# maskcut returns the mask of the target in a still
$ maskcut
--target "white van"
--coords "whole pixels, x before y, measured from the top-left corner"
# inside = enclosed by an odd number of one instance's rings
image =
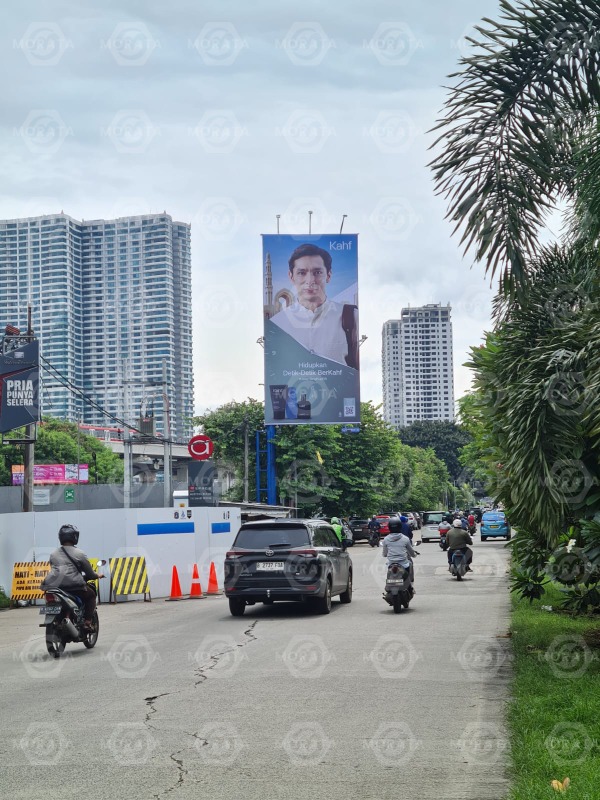
[[[448,512],[443,511],[431,511],[423,512],[421,535],[422,542],[427,542],[431,540],[440,540],[439,526]]]

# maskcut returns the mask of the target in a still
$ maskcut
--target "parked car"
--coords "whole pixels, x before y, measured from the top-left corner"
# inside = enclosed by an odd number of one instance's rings
[[[411,512],[400,512],[400,514],[406,516],[410,525],[411,525],[413,531],[418,529],[418,526],[415,515]]]
[[[380,524],[380,538],[389,534],[389,519],[397,515],[389,513],[391,514],[381,514],[375,515]]]
[[[511,537],[511,529],[504,513],[500,511],[490,511],[483,513],[480,529],[481,540],[484,541],[491,537],[503,537],[509,541]]]
[[[332,597],[338,595],[342,603],[350,603],[352,598],[352,562],[344,543],[340,543],[331,525],[322,520],[290,519],[274,519],[243,523],[225,560],[224,590],[229,602],[230,613],[234,616],[243,616],[246,606],[261,602],[268,604],[282,600],[304,601],[319,613],[329,614]]]
[[[439,524],[447,517],[447,512],[441,510],[439,511],[429,511],[423,512],[423,522],[421,532],[421,538],[423,543],[433,540],[440,540]]]
[[[356,517],[350,517],[348,523],[355,542],[361,540],[368,540],[369,536],[369,531],[368,527],[369,519],[365,519]]]

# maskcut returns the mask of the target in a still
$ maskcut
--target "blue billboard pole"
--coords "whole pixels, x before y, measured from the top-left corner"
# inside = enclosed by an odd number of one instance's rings
[[[265,495],[267,504],[276,506],[277,500],[276,473],[276,454],[275,445],[276,427],[271,425],[267,425],[264,432],[265,438],[265,446],[261,448],[261,438],[263,435],[263,431],[257,430],[255,434],[256,450],[256,502],[260,503]]]
[[[276,432],[275,426],[271,425],[266,425],[267,439],[267,503],[270,505],[276,505],[277,500],[276,493],[276,466],[275,443],[274,443]]]

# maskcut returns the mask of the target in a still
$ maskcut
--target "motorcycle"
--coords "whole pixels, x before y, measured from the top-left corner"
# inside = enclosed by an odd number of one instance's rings
[[[452,551],[451,561],[449,567],[451,574],[456,577],[457,581],[461,581],[468,569],[466,549],[460,549]]]
[[[404,567],[397,563],[390,563],[388,567],[383,597],[386,602],[393,607],[394,613],[400,613],[403,608],[408,609],[409,604],[415,593],[411,577],[411,570]],[[416,555],[420,554],[416,551]]]
[[[87,649],[93,648],[98,640],[99,628],[99,620],[96,608],[92,618],[92,628],[88,630],[84,625],[84,612],[83,603],[81,599],[61,589],[49,589],[45,591],[46,605],[40,608],[40,613],[45,615],[44,622],[38,626],[46,628],[46,645],[48,653],[58,659],[64,650],[67,643],[83,643]],[[100,560],[97,565],[97,569],[106,564],[106,561]],[[93,580],[86,583],[96,592]]]
[[[448,550],[447,549],[447,535],[450,529],[450,525],[446,522],[442,522],[438,527],[438,531],[440,535],[439,547],[444,551]]]
[[[369,538],[369,543],[371,547],[380,547],[380,534],[378,529],[374,529],[370,531]]]
[[[354,537],[351,529],[346,522],[342,522],[343,536],[347,547],[354,546]]]
[[[472,537],[477,533],[477,527],[475,523],[474,525],[470,525],[468,528],[469,535]]]

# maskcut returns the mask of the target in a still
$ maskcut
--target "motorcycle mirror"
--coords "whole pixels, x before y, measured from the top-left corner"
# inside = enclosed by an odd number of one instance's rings
[[[97,568],[104,566],[108,563],[106,562],[108,561],[100,559],[97,563]]]

